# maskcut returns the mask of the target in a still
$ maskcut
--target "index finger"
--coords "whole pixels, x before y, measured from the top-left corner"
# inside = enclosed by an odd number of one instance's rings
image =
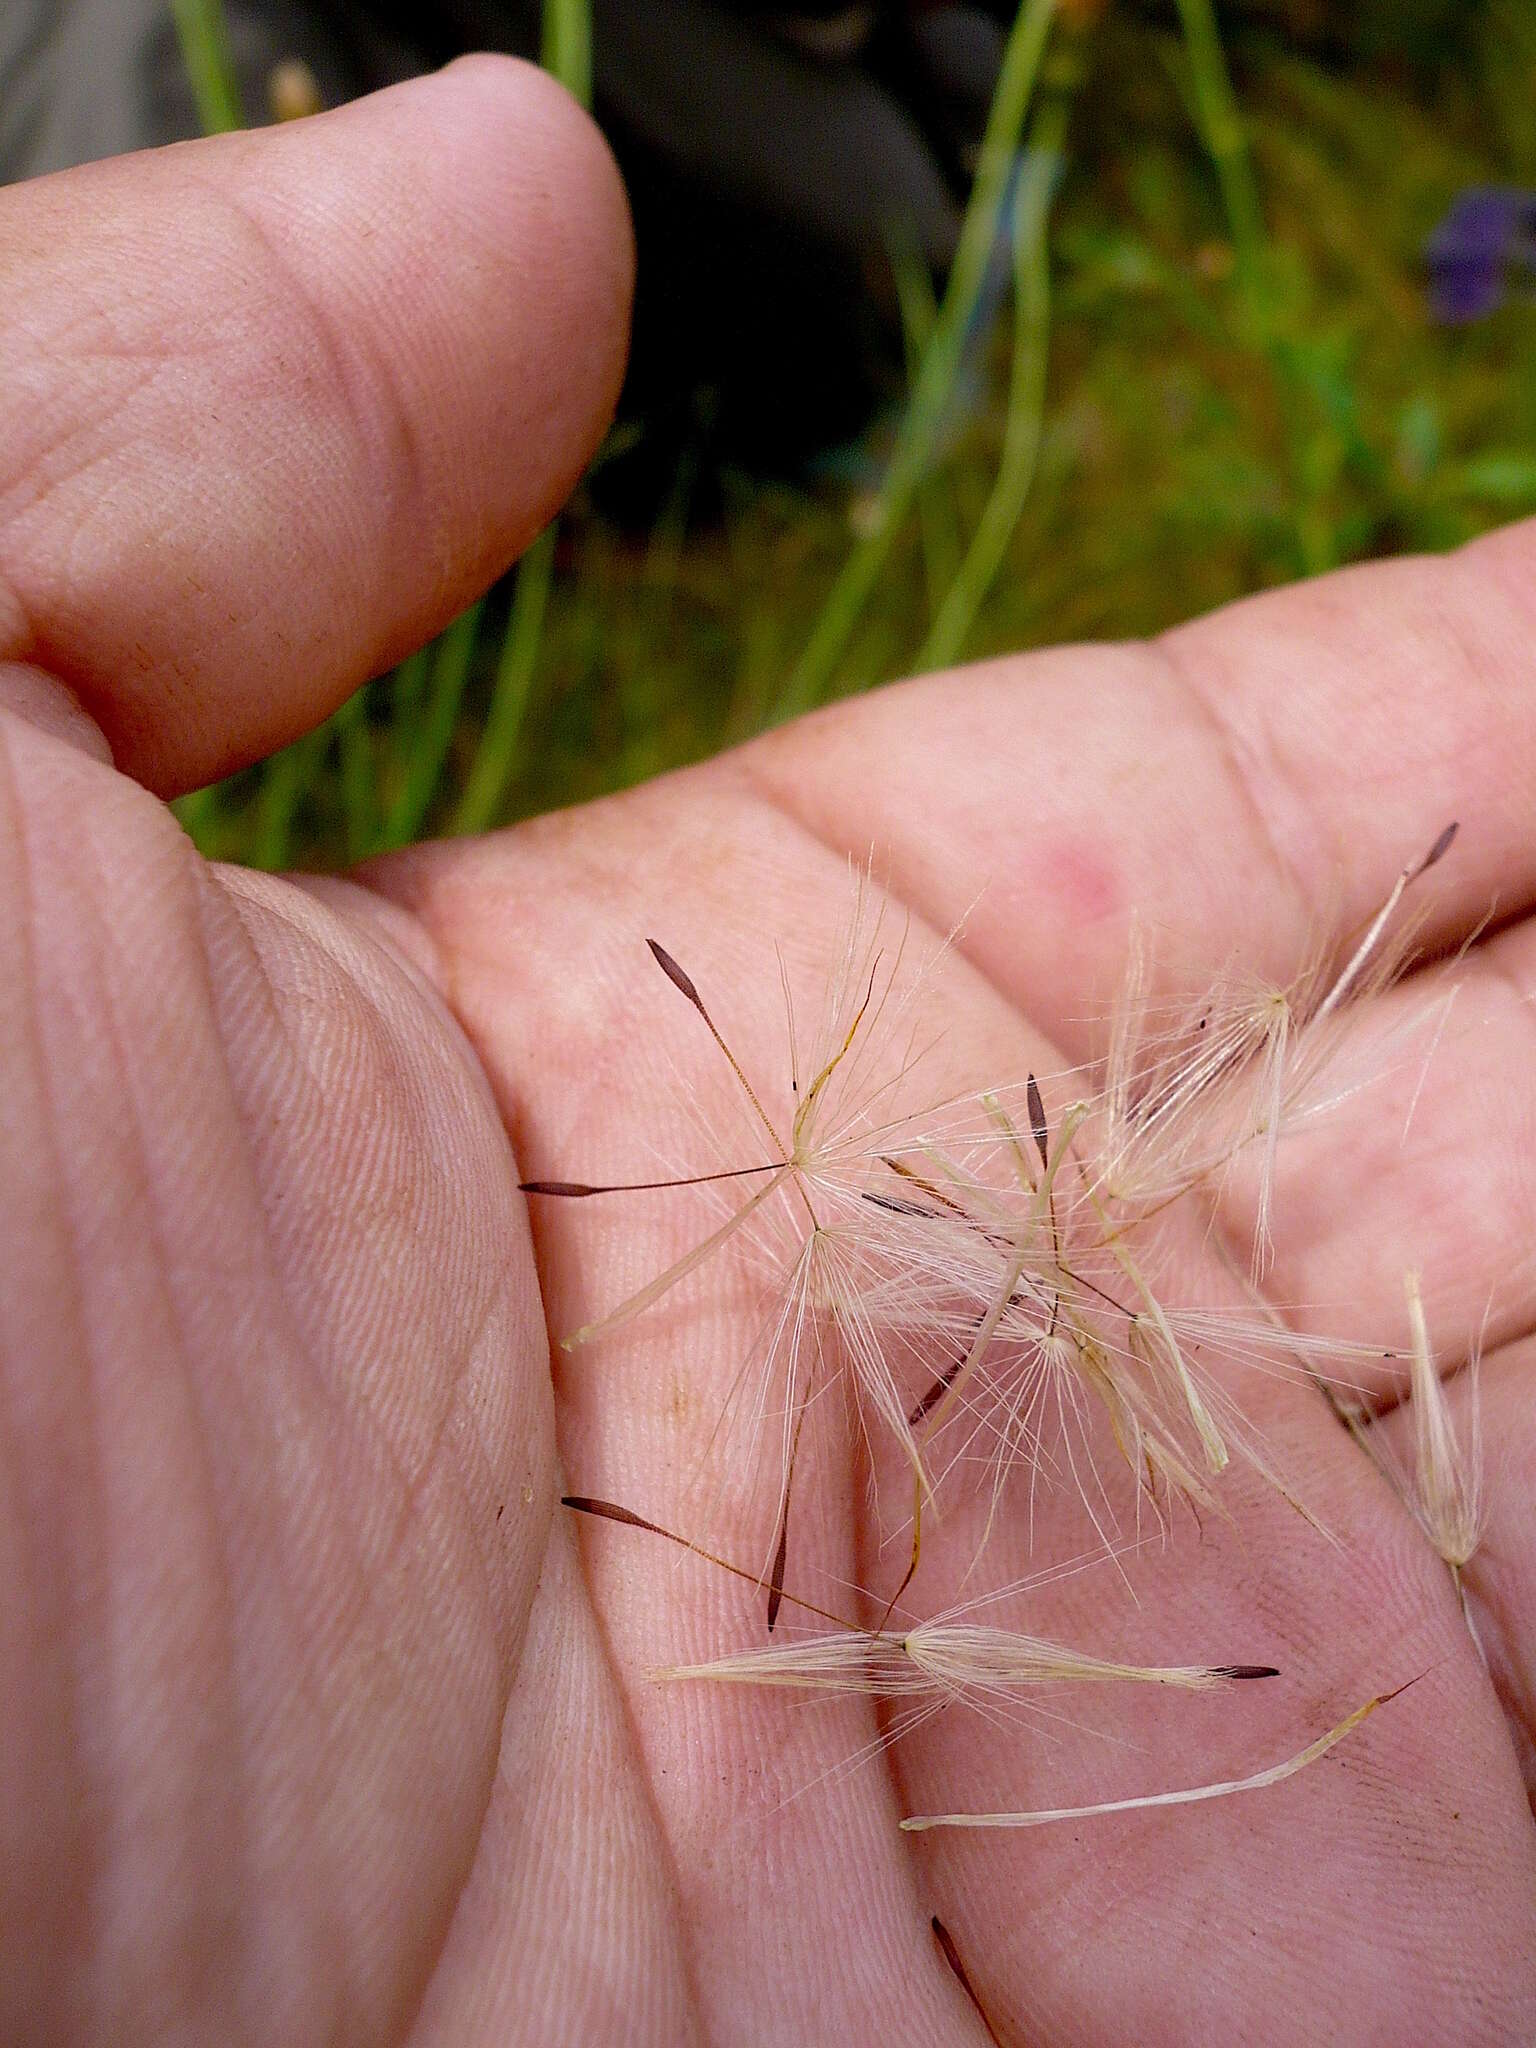
[[[755,781],[829,843],[877,861],[899,895],[941,929],[964,919],[961,949],[1065,1049],[1092,1050],[1084,1022],[1115,993],[1133,918],[1150,928],[1161,983],[1192,989],[1234,955],[1283,983],[1321,940],[1339,940],[1371,914],[1405,864],[1426,853],[1452,820],[1464,827],[1452,852],[1423,887],[1431,942],[1452,945],[1495,905],[1501,918],[1525,910],[1536,891],[1536,663],[1536,522],[1525,522],[1444,558],[1367,565],[1242,602],[1146,645],[1064,648],[976,665],[843,705],[784,730],[739,758]]]

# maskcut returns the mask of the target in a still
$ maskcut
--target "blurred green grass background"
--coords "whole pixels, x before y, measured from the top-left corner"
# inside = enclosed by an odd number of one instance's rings
[[[207,853],[269,867],[341,863],[431,833],[478,829],[624,786],[737,741],[786,713],[942,662],[1050,642],[1150,633],[1231,598],[1367,556],[1446,547],[1536,507],[1536,305],[1510,302],[1474,326],[1437,328],[1426,311],[1423,243],[1458,191],[1483,184],[1536,185],[1536,10],[1519,0],[1327,8],[1327,44],[1291,32],[1302,0],[1214,13],[1209,0],[1180,0],[1162,17],[1121,6],[1026,0],[1012,33],[957,261],[944,293],[892,245],[909,353],[910,393],[810,490],[726,474],[712,482],[709,520],[695,519],[696,466],[684,459],[654,527],[640,536],[605,522],[583,490],[507,581],[420,654],[366,688],[321,729],[266,763],[177,805]],[[174,0],[184,48],[207,126],[237,123],[215,0]],[[545,60],[581,95],[591,75],[586,0],[546,0]],[[977,344],[973,317],[999,236],[1012,243],[1012,295]]]

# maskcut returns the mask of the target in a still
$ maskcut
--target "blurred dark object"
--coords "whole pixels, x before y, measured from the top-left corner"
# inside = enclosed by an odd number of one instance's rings
[[[1488,185],[1463,191],[1434,231],[1426,247],[1432,316],[1443,324],[1464,324],[1487,317],[1515,290],[1536,291],[1536,191]]]
[[[814,451],[857,432],[878,400],[901,390],[903,347],[888,265],[892,231],[940,277],[950,259],[1002,49],[1002,29],[984,6],[944,4],[838,5],[816,0],[773,6],[742,0],[593,0],[594,103],[628,181],[640,254],[633,357],[623,410],[646,427],[618,467],[640,499],[663,492],[680,448],[766,470],[790,472]],[[12,179],[197,133],[198,121],[166,0],[0,0],[0,178]],[[537,54],[542,20],[537,0],[224,0],[233,60],[248,119],[288,106],[297,64],[329,106],[441,64],[471,48]]]
[[[1288,45],[1328,57],[1369,62],[1385,60],[1406,68],[1443,63],[1447,50],[1464,30],[1470,10],[1463,0],[1243,0],[1240,5],[1224,0],[1218,16],[1224,28],[1237,18],[1247,27],[1267,27],[1279,33]],[[1171,0],[1143,0],[1142,12],[1172,15]]]
[[[638,427],[598,482],[609,508],[644,518],[668,495],[680,470],[706,483],[722,462],[782,475],[859,432],[877,406],[905,393],[905,351],[891,269],[893,245],[942,280],[952,256],[1014,0],[869,0],[593,0],[594,104],[630,187],[640,256],[632,358],[622,413]],[[198,118],[167,0],[0,0],[0,180],[21,177],[197,133]],[[538,54],[541,0],[224,0],[232,57],[247,118],[258,119],[339,103],[482,48]],[[1456,35],[1458,0],[1229,0],[1222,27],[1411,65]],[[1448,252],[1446,275],[1465,296],[1491,259]],[[1178,30],[1173,0],[1114,0],[1116,5]],[[1090,26],[1108,0],[1062,0],[1064,31]]]

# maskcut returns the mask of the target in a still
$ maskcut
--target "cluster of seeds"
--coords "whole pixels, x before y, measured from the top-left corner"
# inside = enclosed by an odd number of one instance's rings
[[[1202,1359],[1210,1351],[1313,1381],[1375,1455],[1349,1376],[1393,1355],[1368,1341],[1302,1333],[1267,1300],[1280,1149],[1289,1136],[1322,1123],[1381,1069],[1357,1063],[1357,1007],[1402,974],[1416,931],[1403,899],[1451,847],[1451,826],[1398,879],[1341,962],[1322,958],[1284,989],[1232,968],[1190,1003],[1155,1003],[1144,946],[1134,941],[1102,1068],[925,1098],[907,930],[891,931],[865,876],[812,1033],[800,1034],[789,998],[788,1119],[775,1120],[684,967],[652,940],[653,957],[728,1064],[753,1134],[751,1154],[709,1171],[641,1182],[528,1181],[526,1193],[568,1202],[702,1187],[727,1203],[722,1219],[637,1293],[564,1341],[573,1350],[622,1331],[734,1244],[762,1262],[765,1312],[715,1436],[775,1493],[771,1542],[757,1562],[729,1559],[623,1505],[574,1495],[566,1505],[665,1539],[761,1588],[762,1638],[710,1661],[657,1674],[667,1679],[873,1695],[891,1704],[893,1738],[936,1709],[963,1703],[985,1712],[1042,1687],[1131,1683],[1199,1691],[1276,1675],[1268,1664],[1142,1665],[1098,1657],[976,1618],[1015,1586],[914,1624],[901,1619],[902,1599],[921,1565],[924,1532],[958,1488],[982,1489],[975,1570],[1006,1500],[1064,1480],[1078,1491],[1106,1554],[1122,1537],[1093,1449],[1108,1440],[1131,1476],[1139,1521],[1166,1533],[1177,1509],[1220,1515],[1222,1475],[1237,1461],[1254,1469],[1310,1520],[1304,1495]],[[808,1417],[839,1384],[871,1449],[909,1474],[910,1538],[893,1591],[867,1595],[875,1620],[852,1618],[793,1590],[796,1476]],[[1414,1275],[1405,1275],[1418,1451],[1413,1471],[1388,1470],[1449,1567],[1458,1576],[1479,1540],[1476,1459],[1451,1431]],[[1372,1697],[1293,1755],[1243,1778],[1053,1811],[909,1815],[904,1828],[1018,1826],[1255,1791],[1304,1769],[1393,1694]],[[1251,1231],[1234,1253],[1213,1222],[1239,1181]],[[1449,999],[1442,993],[1402,1025],[1405,1058],[1416,1058]],[[1216,1299],[1191,1294],[1190,1272],[1220,1275]],[[779,1629],[784,1605],[819,1627]]]

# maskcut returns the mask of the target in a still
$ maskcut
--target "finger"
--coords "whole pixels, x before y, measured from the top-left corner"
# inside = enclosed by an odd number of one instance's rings
[[[847,704],[771,737],[740,758],[744,769],[829,843],[888,865],[894,890],[941,929],[965,919],[961,947],[1059,1043],[1079,1057],[1103,1043],[1084,1023],[1114,993],[1133,916],[1150,926],[1163,985],[1196,985],[1236,950],[1255,971],[1286,978],[1321,936],[1339,937],[1369,915],[1399,873],[1453,819],[1464,828],[1449,857],[1422,886],[1436,939],[1453,940],[1497,900],[1501,916],[1520,910],[1536,894],[1536,842],[1529,830],[1529,795],[1536,777],[1536,691],[1530,684],[1529,643],[1536,620],[1536,523],[1525,523],[1441,560],[1372,565],[1237,604],[1149,646],[1065,649],[982,665]]]
[[[1378,1371],[1346,1368],[1375,1402],[1406,1384],[1408,1335],[1403,1276],[1419,1274],[1442,1369],[1451,1370],[1480,1345],[1504,1344],[1536,1327],[1536,1089],[1532,1086],[1536,929],[1528,920],[1477,948],[1468,959],[1419,976],[1380,998],[1358,1017],[1337,1058],[1342,1078],[1364,1082],[1325,1116],[1295,1132],[1279,1149],[1274,1205],[1274,1254],[1265,1289],[1300,1324],[1393,1346],[1398,1359]],[[1247,1248],[1254,1230],[1254,1174],[1239,1170],[1222,1190],[1217,1210],[1231,1243]]]
[[[0,717],[0,1065],[6,1076],[0,1167],[0,1988],[0,2039],[386,2040],[415,2008],[468,1870],[494,1773],[499,1723],[543,1555],[554,1488],[548,1370],[531,1255],[505,1136],[462,1040],[423,981],[336,890],[329,907],[273,878],[206,869],[159,802],[58,739]]]
[[[559,504],[609,417],[621,374],[630,272],[626,203],[596,129],[542,72],[483,57],[306,122],[113,161],[10,189],[0,199],[9,335],[0,391],[0,658],[35,663],[66,683],[105,730],[120,765],[165,793],[203,782],[317,724],[351,689],[423,640],[502,570]]]
[[[1536,1426],[1531,1399],[1536,1347],[1525,1341],[1486,1357],[1474,1372],[1461,1372],[1445,1387],[1448,1415],[1458,1443],[1480,1466],[1481,1541],[1463,1574],[1472,1622],[1506,1716],[1529,1796],[1536,1802],[1536,1534],[1529,1506],[1536,1493]],[[1414,1472],[1416,1415],[1411,1403],[1395,1409],[1373,1426],[1399,1471]]]
[[[470,1877],[411,2035],[412,2048],[458,2048],[467,2043],[577,2043],[621,2039],[634,2048],[699,2048],[701,2040],[666,1850],[618,1686],[582,1584],[571,1515],[555,1528],[538,1586],[521,1664],[503,1724],[499,1765]]]

